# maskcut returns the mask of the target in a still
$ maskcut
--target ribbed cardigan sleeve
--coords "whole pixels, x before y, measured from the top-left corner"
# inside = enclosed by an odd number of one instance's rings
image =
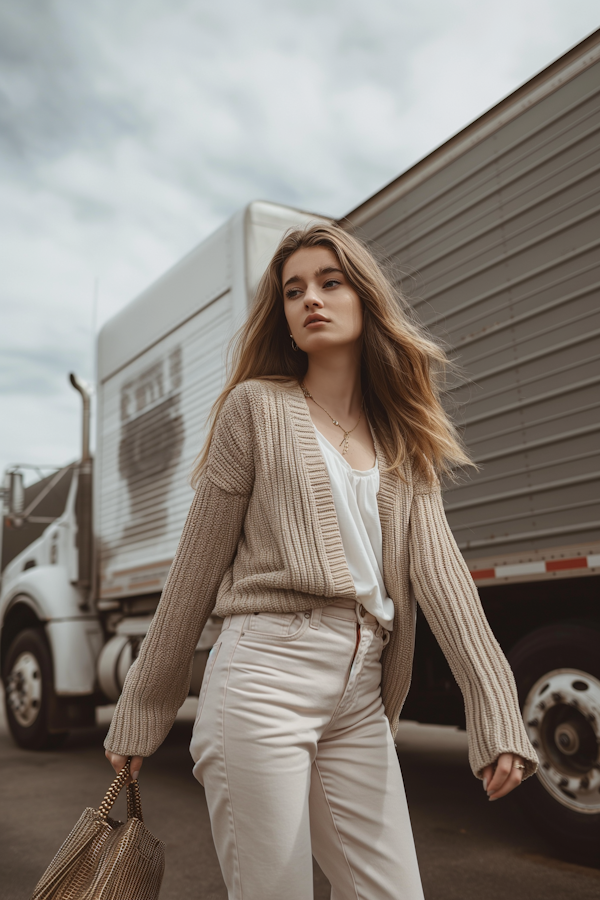
[[[411,509],[409,548],[410,554],[410,577],[417,600],[446,658],[463,695],[465,706],[470,765],[475,775],[481,779],[483,769],[505,752],[518,754],[525,762],[524,778],[537,770],[537,755],[526,734],[519,707],[516,687],[512,671],[486,619],[476,587],[448,524],[439,485],[435,489],[414,494]]]
[[[124,755],[150,756],[160,746],[171,728],[179,708],[188,694],[195,648],[201,633],[214,607],[219,586],[235,555],[253,483],[252,427],[248,408],[241,390],[237,388],[227,399],[218,418],[206,466],[192,501],[174,558],[155,614],[136,660],[129,670],[104,745],[110,751]]]

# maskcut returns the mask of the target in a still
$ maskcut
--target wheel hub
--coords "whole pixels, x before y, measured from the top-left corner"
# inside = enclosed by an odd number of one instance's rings
[[[555,731],[554,738],[556,744],[562,753],[569,756],[576,754],[580,746],[580,738],[576,727],[571,723],[567,721],[558,726]]]
[[[34,722],[39,714],[41,707],[42,685],[41,673],[38,661],[31,652],[23,652],[16,660],[9,675],[7,683],[7,702],[18,724],[24,727],[30,727]]]
[[[563,805],[580,813],[596,814],[600,812],[600,681],[583,671],[574,669],[557,669],[547,673],[533,685],[524,703],[523,716],[529,737],[538,754],[540,766],[537,775],[548,792]]]

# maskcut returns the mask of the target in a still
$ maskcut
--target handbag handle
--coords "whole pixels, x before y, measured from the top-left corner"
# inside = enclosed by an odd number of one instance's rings
[[[101,803],[97,809],[101,819],[106,820],[110,811],[125,783],[130,773],[130,766],[132,757],[130,756],[109,787]],[[138,781],[136,780],[130,783],[127,788],[127,819],[136,818],[143,822],[141,802],[141,798]]]

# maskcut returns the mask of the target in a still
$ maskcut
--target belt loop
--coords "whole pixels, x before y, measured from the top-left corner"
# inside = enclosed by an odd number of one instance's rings
[[[322,613],[322,607],[317,607],[312,609],[310,619],[310,628],[318,630],[320,626]]]

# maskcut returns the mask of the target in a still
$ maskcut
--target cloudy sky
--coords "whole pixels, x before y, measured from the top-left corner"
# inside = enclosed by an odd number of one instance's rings
[[[69,370],[93,380],[93,331],[242,205],[257,197],[335,216],[343,215],[599,26],[597,0],[308,0],[93,0],[0,0],[0,469],[13,462],[65,464],[78,456],[81,407],[78,396],[66,383]]]

